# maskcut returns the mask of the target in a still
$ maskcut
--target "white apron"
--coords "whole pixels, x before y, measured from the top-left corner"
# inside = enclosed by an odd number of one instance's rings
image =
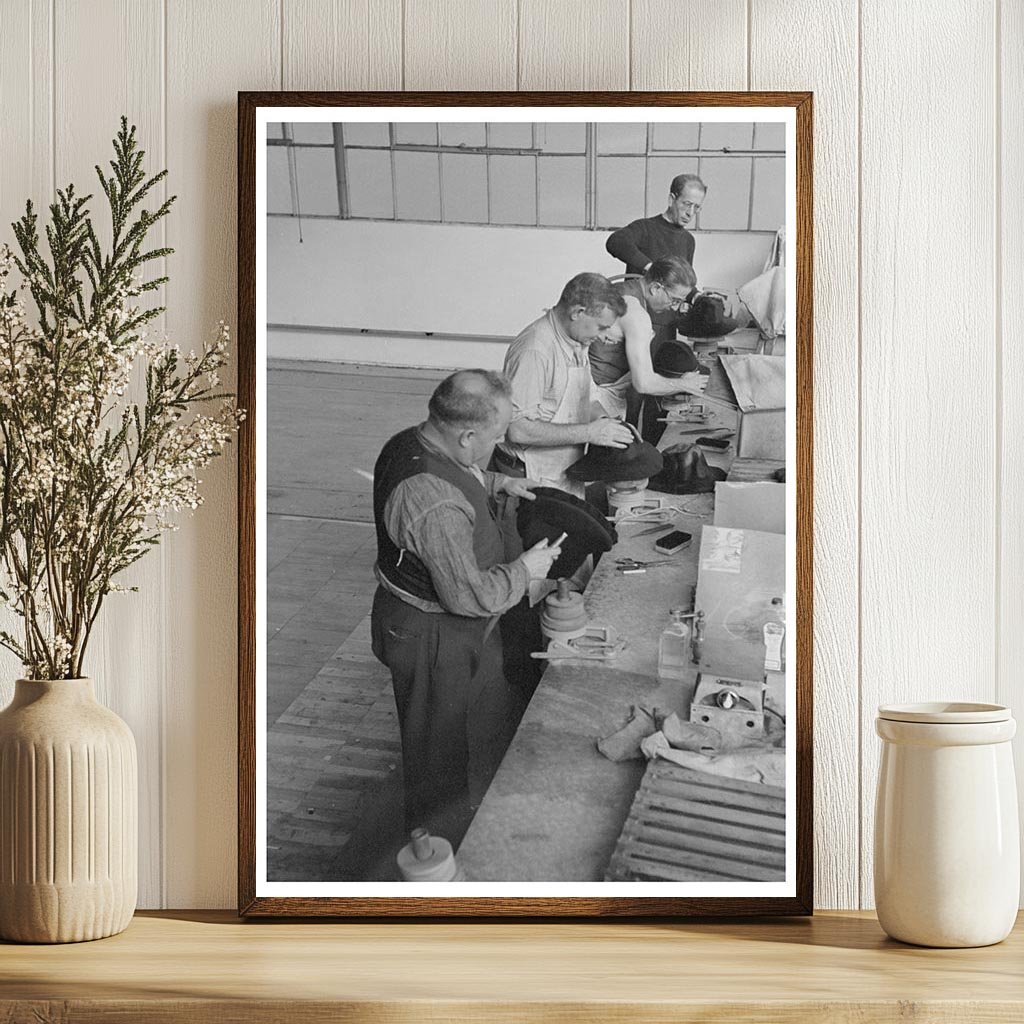
[[[527,445],[522,448],[522,456],[528,478],[539,481],[546,486],[558,488],[581,498],[585,497],[584,483],[572,480],[565,475],[565,470],[581,457],[585,449],[583,445],[544,447]],[[566,389],[554,414],[548,422],[555,424],[577,424],[590,422],[591,390],[591,377],[589,365],[568,368]]]
[[[627,372],[615,382],[599,385],[600,393],[598,400],[609,417],[620,419],[624,419],[627,412],[627,397],[632,381],[631,373]]]

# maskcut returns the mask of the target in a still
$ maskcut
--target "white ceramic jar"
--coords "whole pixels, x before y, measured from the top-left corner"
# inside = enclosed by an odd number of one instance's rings
[[[932,947],[974,947],[999,942],[1009,934],[1017,914],[1019,895],[1019,848],[1018,813],[1011,744],[1017,726],[1007,707],[993,704],[955,703],[926,703],[880,706],[875,728],[883,742],[875,818],[874,891],[879,924],[891,937],[905,942]]]

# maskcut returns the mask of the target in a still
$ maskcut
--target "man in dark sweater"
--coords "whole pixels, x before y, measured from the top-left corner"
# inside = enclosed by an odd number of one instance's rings
[[[606,247],[609,254],[625,263],[627,274],[642,275],[656,259],[672,257],[692,266],[695,249],[695,238],[687,229],[700,210],[708,188],[696,174],[679,174],[671,181],[668,207],[656,216],[636,220],[612,233],[607,240]],[[680,313],[672,309],[652,315],[654,334],[652,347],[655,351],[663,341],[675,338]],[[688,298],[690,302],[696,293],[695,287]]]
[[[687,229],[701,208],[707,191],[706,185],[697,175],[681,174],[672,179],[668,205],[665,211],[655,216],[636,220],[611,234],[606,243],[606,249],[613,256],[626,264],[626,273],[642,275],[654,260],[665,257],[674,257],[692,266],[695,247],[695,238]]]

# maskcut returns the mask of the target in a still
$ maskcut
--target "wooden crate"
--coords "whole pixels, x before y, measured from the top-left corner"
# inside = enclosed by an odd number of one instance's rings
[[[608,866],[605,881],[745,881],[784,881],[786,860],[785,789],[691,770],[660,759],[649,763]]]

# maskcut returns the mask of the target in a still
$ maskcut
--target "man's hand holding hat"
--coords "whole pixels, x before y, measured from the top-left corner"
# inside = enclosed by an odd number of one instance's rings
[[[587,443],[604,447],[624,449],[634,441],[635,436],[631,429],[619,420],[603,417],[592,421],[588,425]]]
[[[507,477],[498,490],[508,495],[532,501],[536,500],[536,495],[532,493],[534,489],[544,485],[539,481],[517,477]]]

